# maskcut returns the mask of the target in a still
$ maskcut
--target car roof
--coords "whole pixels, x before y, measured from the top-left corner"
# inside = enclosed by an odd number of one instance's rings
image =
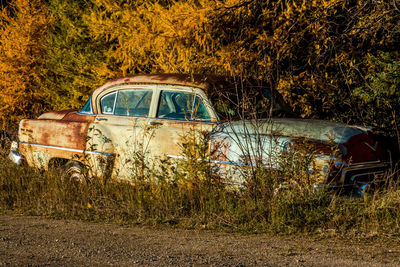
[[[108,82],[96,89],[93,93],[93,99],[95,99],[105,91],[112,87],[127,84],[143,84],[166,85],[173,85],[193,87],[202,89],[208,97],[215,105],[215,99],[221,99],[221,94],[224,97],[235,96],[233,100],[237,98],[236,96],[239,91],[238,88],[249,86],[253,88],[257,88],[263,90],[264,88],[268,90],[271,98],[281,103],[281,107],[287,107],[281,95],[274,89],[272,97],[272,90],[268,89],[267,83],[264,81],[250,78],[246,79],[240,77],[212,75],[182,74],[140,74],[116,79]]]
[[[116,79],[108,82],[96,89],[96,94],[100,94],[100,93],[108,88],[118,85],[129,84],[154,84],[173,85],[177,85],[195,87],[203,89],[207,89],[209,86],[209,81],[211,78],[207,76],[196,75],[182,74],[142,74],[140,75],[135,75]]]

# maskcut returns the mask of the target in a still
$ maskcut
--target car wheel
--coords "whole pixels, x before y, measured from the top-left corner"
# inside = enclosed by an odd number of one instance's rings
[[[67,163],[64,168],[64,177],[69,180],[73,182],[77,182],[82,184],[86,184],[87,182],[87,180],[84,174],[84,169],[82,164],[78,162],[74,161]]]

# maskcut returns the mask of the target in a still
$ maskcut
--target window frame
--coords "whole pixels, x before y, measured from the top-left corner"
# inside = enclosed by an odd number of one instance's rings
[[[100,110],[102,115],[114,115],[116,102],[118,96],[118,92],[120,91],[113,91],[115,92],[111,92],[106,94],[101,97],[99,102],[100,106]],[[110,113],[106,112],[108,113],[103,112],[103,108],[101,103],[104,98],[113,94],[114,94],[115,94],[113,106],[112,112]]]
[[[93,106],[92,99],[93,93],[92,93],[89,98],[85,104],[78,113],[80,114],[89,115],[94,115]],[[83,111],[82,111],[89,102],[90,110],[89,112]]]
[[[178,90],[171,88],[161,88],[163,89],[159,89],[159,99],[158,99],[156,111],[155,115],[155,119],[162,119],[174,121],[192,122],[196,122],[213,123],[213,118],[208,107],[207,108],[206,102],[203,97],[194,90]],[[187,95],[193,96],[193,100],[191,104],[190,117],[190,119],[176,119],[164,117],[158,117],[158,114],[160,109],[162,98],[162,94],[164,91],[169,92],[180,93],[189,94]],[[193,119],[193,111],[196,100],[197,96],[198,97],[205,108],[209,117],[209,119]]]
[[[107,115],[111,115],[123,117],[144,118],[149,118],[150,116],[150,112],[152,104],[154,92],[154,90],[150,88],[149,89],[141,88],[137,88],[133,89],[129,88],[124,88],[126,89],[121,89],[117,90],[117,95],[115,99],[114,105],[114,109],[113,114],[105,114]],[[133,116],[125,115],[115,114],[117,102],[118,101],[119,93],[122,91],[126,92],[129,91],[146,91],[149,93],[151,93],[151,97],[149,106],[148,111],[146,116]],[[139,101],[135,106],[134,108],[141,104],[141,103],[146,96],[146,94],[142,96]],[[102,98],[106,96],[105,94]]]
[[[94,115],[101,116],[111,116],[123,118],[153,118],[153,104],[157,95],[157,89],[155,85],[149,84],[123,84],[111,86],[105,89],[100,93],[96,95],[93,102],[96,109],[96,114]],[[101,100],[102,98],[112,93],[116,93],[120,91],[134,91],[136,90],[146,90],[151,91],[152,95],[150,104],[149,111],[146,117],[142,116],[133,116],[115,115],[115,105],[114,110],[112,114],[108,113],[102,113]],[[116,104],[118,94],[114,100]]]
[[[191,121],[196,121],[207,122],[211,122],[212,120],[212,116],[210,114],[209,110],[208,110],[206,105],[205,102],[200,95],[196,94],[195,93],[194,99],[192,104],[191,115]],[[200,119],[202,118],[197,119],[193,119],[194,110],[194,106],[197,98],[199,98],[201,102],[199,102],[203,105],[207,112],[209,119]]]
[[[113,92],[120,90],[128,90],[143,89],[152,90],[153,92],[149,114],[147,118],[151,119],[164,120],[161,118],[157,118],[158,105],[160,96],[160,92],[163,90],[172,91],[181,91],[193,93],[198,95],[202,100],[210,116],[210,121],[204,121],[200,123],[207,123],[215,124],[221,122],[216,111],[202,88],[188,86],[168,84],[146,83],[133,83],[131,84],[124,84],[112,85],[108,87],[103,89],[99,92],[94,91],[93,96],[92,105],[94,111],[94,115],[99,116],[109,116],[109,114],[101,114],[100,99],[107,94]],[[197,120],[190,121],[185,122],[199,123],[201,122]],[[128,118],[126,116],[117,116],[121,117]],[[138,118],[144,118],[143,116]]]

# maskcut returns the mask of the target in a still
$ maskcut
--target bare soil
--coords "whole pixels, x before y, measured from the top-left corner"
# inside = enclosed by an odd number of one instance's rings
[[[159,229],[137,226],[126,227],[113,224],[92,223],[68,220],[56,220],[39,217],[0,215],[0,266],[125,266],[148,265],[155,266],[178,265],[182,266],[217,265],[240,266],[381,266],[400,266],[400,241],[393,239],[372,237],[364,238],[360,241],[339,239],[330,237],[298,235],[282,236],[274,236],[262,234],[250,235],[176,229],[167,228]]]

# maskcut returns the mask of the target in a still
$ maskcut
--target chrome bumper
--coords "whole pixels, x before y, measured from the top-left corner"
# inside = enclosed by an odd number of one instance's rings
[[[18,165],[22,165],[22,163],[24,159],[24,157],[22,155],[15,151],[10,151],[9,156],[8,154],[8,158],[16,164]]]
[[[378,182],[383,180],[386,178],[385,175],[388,170],[390,166],[388,162],[372,161],[373,162],[368,162],[352,164],[349,166],[342,169],[341,176],[341,183],[346,184],[367,183],[374,182]]]
[[[322,189],[344,193],[351,193],[351,195],[355,197],[359,197],[363,196],[365,192],[368,188],[381,185],[386,182],[387,177],[387,173],[390,168],[389,162],[374,161],[368,162],[352,164],[348,166],[343,168],[340,173],[339,179],[331,184],[315,184],[314,187],[317,191]]]
[[[8,156],[9,159],[13,162],[18,165],[22,165],[23,160],[24,162],[24,157],[16,151],[18,151],[18,142],[14,141],[11,144],[10,152]]]

